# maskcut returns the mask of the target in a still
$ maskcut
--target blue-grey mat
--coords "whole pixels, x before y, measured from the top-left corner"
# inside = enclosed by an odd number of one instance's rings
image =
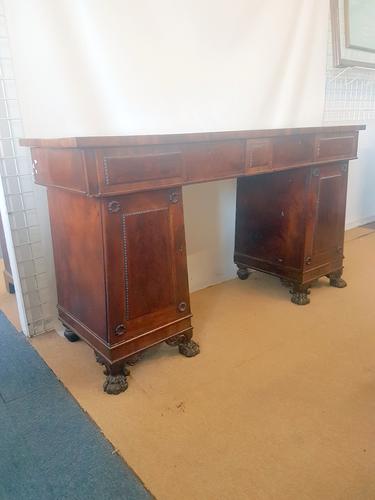
[[[143,500],[152,498],[135,475],[118,455],[112,453],[113,448],[62,385],[22,334],[18,333],[0,310],[0,500]]]

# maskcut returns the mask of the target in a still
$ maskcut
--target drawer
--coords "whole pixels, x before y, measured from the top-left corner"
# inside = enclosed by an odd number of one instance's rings
[[[220,142],[206,143],[186,144],[182,146],[186,171],[186,182],[190,183],[210,181],[218,179],[233,178],[243,174],[245,161],[245,141],[241,140],[234,140]]]
[[[317,136],[316,143],[316,159],[317,161],[329,159],[338,159],[345,158],[349,159],[355,157],[357,149],[358,133],[352,133],[354,134],[338,135],[331,135]]]
[[[113,149],[109,152],[101,151],[97,154],[97,159],[99,183],[101,192],[106,193],[111,193],[130,192],[149,188],[174,186],[182,183],[183,171],[183,159],[180,151],[174,147],[174,149],[148,148],[143,147],[141,148],[129,148]]]
[[[273,146],[273,167],[286,167],[291,166],[294,164],[307,164],[314,161],[314,157],[315,135],[307,134],[306,135],[290,136],[275,138]]]
[[[171,152],[169,153],[153,154],[137,156],[104,157],[105,184],[110,185],[137,182],[166,178],[181,177],[181,156],[179,152]]]

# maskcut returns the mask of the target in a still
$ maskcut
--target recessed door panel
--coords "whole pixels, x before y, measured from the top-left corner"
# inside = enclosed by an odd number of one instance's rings
[[[152,330],[190,315],[185,242],[181,188],[131,194],[103,200],[105,242],[108,307],[108,325],[110,340],[114,343],[141,335]]]
[[[336,202],[342,189],[342,180],[341,175],[335,175],[320,178],[317,206],[317,217],[314,237],[313,254],[332,250],[337,247],[338,239],[341,233],[341,214],[339,212],[339,203]]]
[[[156,208],[139,212],[122,213],[123,232],[122,236],[125,249],[126,269],[125,284],[128,293],[126,319],[133,319],[169,306],[176,302],[175,291],[173,280],[173,275],[170,271],[174,267],[172,251],[170,241],[173,234],[170,224],[169,206],[161,208]]]
[[[307,237],[306,262],[309,267],[325,264],[324,263],[342,259],[343,255],[343,246],[345,219],[346,193],[347,184],[347,162],[338,163],[319,167],[311,168],[311,181],[312,223]]]

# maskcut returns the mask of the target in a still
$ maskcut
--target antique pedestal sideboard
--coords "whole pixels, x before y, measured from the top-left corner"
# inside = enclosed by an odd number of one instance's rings
[[[67,329],[66,336],[71,340],[82,338],[96,351],[98,361],[105,365],[107,376],[104,386],[106,393],[119,393],[127,388],[127,364],[132,364],[143,350],[162,341],[178,346],[184,356],[198,355],[199,347],[192,339],[182,197],[182,185],[237,177],[237,200],[234,262],[238,265],[238,276],[244,280],[249,274],[249,269],[257,269],[278,276],[291,288],[292,303],[308,304],[308,289],[312,282],[322,276],[328,276],[331,286],[342,287],[346,285],[342,278],[343,246],[348,160],[356,158],[359,126],[332,127],[128,137],[92,137],[57,139],[23,139],[20,144],[32,147],[35,182],[47,186],[57,281],[59,317]]]

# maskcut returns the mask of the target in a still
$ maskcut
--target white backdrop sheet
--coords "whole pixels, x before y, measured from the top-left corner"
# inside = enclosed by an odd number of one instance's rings
[[[324,105],[329,0],[178,0],[4,0],[25,133],[29,137],[47,137],[191,132],[321,125]],[[234,225],[235,184],[232,180],[184,188],[184,198],[190,284],[193,290],[231,278],[235,274],[232,262]],[[52,254],[47,223],[44,245],[46,254]],[[45,199],[41,196],[39,211],[47,211]]]

